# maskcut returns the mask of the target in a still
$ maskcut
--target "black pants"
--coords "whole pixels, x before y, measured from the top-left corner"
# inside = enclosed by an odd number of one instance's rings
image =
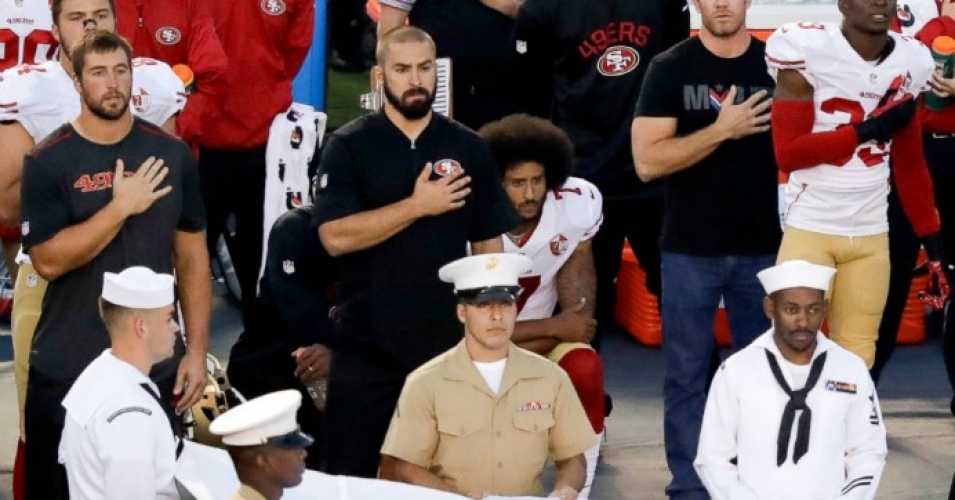
[[[199,168],[201,185],[207,218],[207,238],[211,256],[215,254],[215,246],[221,233],[226,229],[226,222],[231,214],[235,219],[235,236],[230,251],[242,292],[241,307],[245,328],[258,324],[252,321],[256,312],[255,304],[257,280],[262,258],[263,232],[263,212],[265,177],[265,146],[245,151],[201,150]]]
[[[885,366],[894,351],[897,333],[911,284],[911,270],[917,258],[919,243],[901,207],[900,201],[894,187],[889,199],[889,234],[891,270],[889,292],[880,327],[875,360],[871,373],[873,380],[877,383]],[[927,133],[923,141],[926,158],[932,178],[936,203],[941,221],[942,234],[947,263],[955,263],[955,172],[951,153],[955,150],[955,135],[938,136]],[[955,390],[955,317],[948,315],[944,325],[943,352],[948,378],[951,385]]]
[[[659,241],[663,216],[663,196],[654,196],[645,199],[627,200],[604,200],[603,209],[604,218],[600,229],[593,241],[593,249],[597,279],[597,293],[596,316],[599,325],[615,325],[614,310],[616,300],[615,281],[620,268],[621,255],[624,239],[628,241],[646,274],[646,287],[653,294],[659,296],[661,288]],[[599,345],[600,333],[603,328],[598,328],[598,332],[592,343],[596,349]]]
[[[25,431],[27,436],[26,465],[26,491],[28,500],[52,500],[69,499],[68,483],[65,468],[58,462],[58,450],[65,418],[65,410],[61,404],[71,387],[71,383],[55,380],[30,367],[25,408]]]
[[[943,241],[945,249],[947,263],[955,265],[955,158],[952,154],[955,149],[955,134],[941,135],[925,134],[924,145],[926,159],[932,176],[937,208],[940,216]],[[949,382],[955,391],[955,310],[949,305],[944,325],[943,348],[944,359]],[[949,278],[950,284],[955,276],[950,271]]]
[[[895,349],[897,335],[907,302],[913,275],[912,271],[918,256],[920,244],[902,208],[897,192],[894,188],[889,196],[888,218],[889,224],[889,242],[890,274],[889,289],[879,328],[874,363],[869,373],[877,385],[883,371]]]
[[[333,355],[325,419],[324,455],[325,465],[322,470],[329,474],[376,478],[380,459],[380,452],[407,373],[385,367],[380,363],[359,354],[336,350]]]

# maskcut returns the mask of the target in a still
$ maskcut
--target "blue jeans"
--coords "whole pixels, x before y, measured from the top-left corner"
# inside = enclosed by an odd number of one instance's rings
[[[771,324],[762,307],[765,292],[756,276],[758,272],[775,264],[775,255],[701,257],[669,252],[662,252],[662,294],[661,299],[662,345],[666,363],[664,382],[664,430],[666,457],[673,479],[665,492],[672,498],[709,498],[693,467],[693,462],[696,456],[706,397],[705,392],[715,345],[713,326],[721,296],[726,307],[735,350],[744,347],[768,329]]]

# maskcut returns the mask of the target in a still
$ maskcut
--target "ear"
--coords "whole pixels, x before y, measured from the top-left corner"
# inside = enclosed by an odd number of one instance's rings
[[[767,295],[763,300],[763,310],[765,315],[772,321],[774,317],[774,307],[775,305],[772,297]]]
[[[459,303],[456,307],[456,313],[459,320],[463,325],[465,322],[465,307],[464,305]]]
[[[384,73],[383,68],[379,65],[373,66],[371,71],[372,85],[373,88],[377,88],[378,86],[383,85],[384,79]]]
[[[133,326],[133,330],[137,338],[144,338],[148,333],[148,328],[145,319],[142,315],[133,313],[129,316]]]

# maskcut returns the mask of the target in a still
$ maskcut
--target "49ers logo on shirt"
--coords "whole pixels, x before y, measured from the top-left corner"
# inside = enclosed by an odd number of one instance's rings
[[[615,46],[607,49],[597,62],[597,68],[600,73],[605,76],[620,76],[628,73],[635,69],[639,63],[640,58],[638,52],[633,48],[626,46]]]
[[[558,256],[564,253],[568,250],[569,245],[568,240],[563,234],[558,234],[552,238],[549,243],[549,248],[553,255]]]
[[[432,168],[433,168],[434,173],[442,177],[455,174],[462,170],[461,164],[457,161],[452,159],[443,159],[434,163]]]
[[[283,14],[286,10],[286,5],[283,0],[262,0],[260,5],[262,10],[267,14],[273,16],[277,16]]]
[[[165,45],[173,45],[178,43],[181,39],[181,31],[174,27],[162,27],[155,32],[155,37],[158,42]]]
[[[147,112],[151,103],[151,97],[144,88],[139,88],[137,93],[134,92],[131,97],[131,101],[134,108],[138,113],[142,114]]]

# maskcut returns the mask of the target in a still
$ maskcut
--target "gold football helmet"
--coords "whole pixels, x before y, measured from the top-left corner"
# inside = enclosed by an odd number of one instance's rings
[[[215,435],[209,432],[209,425],[213,420],[233,407],[245,402],[245,398],[230,385],[225,371],[217,359],[212,354],[207,354],[207,384],[200,399],[184,415],[184,425],[186,432],[186,438],[209,446],[222,447],[221,437]]]

